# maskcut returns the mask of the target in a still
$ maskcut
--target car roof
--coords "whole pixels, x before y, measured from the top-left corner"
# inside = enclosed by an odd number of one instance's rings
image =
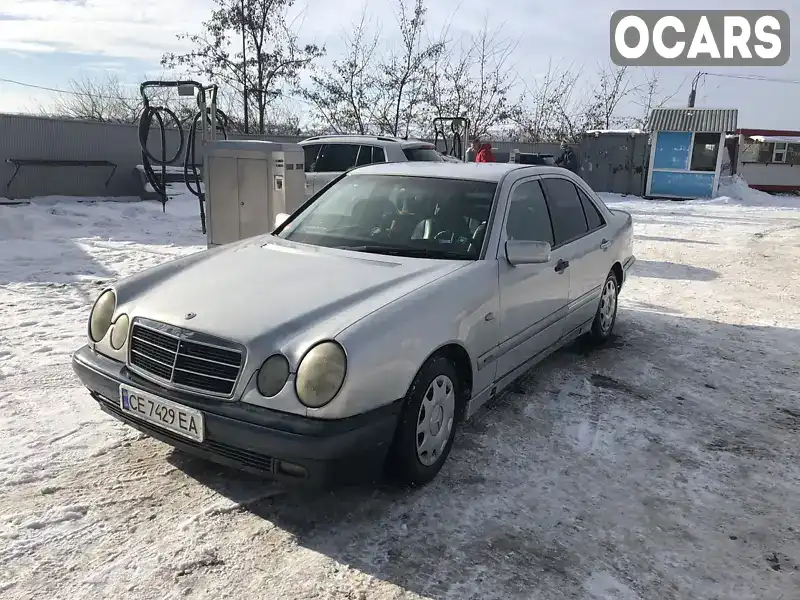
[[[377,141],[385,144],[397,143],[403,147],[426,147],[435,148],[435,146],[429,142],[422,140],[406,139],[389,136],[349,135],[321,135],[308,138],[299,142],[300,146],[315,143],[338,143],[361,144],[375,144]]]
[[[539,165],[525,165],[513,163],[475,163],[467,162],[463,163],[443,162],[415,162],[380,163],[359,167],[350,171],[350,175],[394,175],[472,180],[498,183],[510,172],[524,170],[526,174],[564,173],[564,169]]]

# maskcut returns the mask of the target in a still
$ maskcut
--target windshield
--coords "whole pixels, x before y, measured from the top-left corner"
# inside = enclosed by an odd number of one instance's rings
[[[381,254],[441,259],[474,260],[479,257],[484,238],[497,184],[492,182],[409,176],[352,174],[343,178],[328,189],[279,233],[279,237],[297,242]]]
[[[435,147],[409,147],[402,149],[408,161],[419,162],[443,162],[441,155],[436,151]]]

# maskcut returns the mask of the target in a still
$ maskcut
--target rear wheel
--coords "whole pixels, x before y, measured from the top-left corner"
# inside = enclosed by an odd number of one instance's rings
[[[454,438],[460,413],[462,388],[455,367],[446,357],[438,356],[432,358],[420,369],[409,390],[389,457],[390,475],[401,484],[416,486],[424,485],[433,479],[441,469],[449,454]]]
[[[616,276],[612,270],[608,275],[603,286],[597,312],[588,336],[594,341],[600,343],[604,342],[610,338],[616,321],[618,303],[619,283]]]

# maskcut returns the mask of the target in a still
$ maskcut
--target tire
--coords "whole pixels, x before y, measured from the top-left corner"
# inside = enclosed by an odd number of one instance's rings
[[[616,320],[618,305],[619,287],[619,283],[616,276],[613,271],[608,274],[603,286],[597,312],[588,335],[589,339],[596,343],[604,343],[611,337]]]
[[[415,487],[424,485],[432,480],[440,471],[450,452],[462,410],[463,388],[452,362],[443,356],[434,356],[426,362],[417,374],[408,391],[388,459],[389,476],[399,484]]]

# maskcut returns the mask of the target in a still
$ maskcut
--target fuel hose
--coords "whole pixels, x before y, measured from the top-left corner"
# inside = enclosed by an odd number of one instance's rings
[[[189,192],[198,198],[202,233],[206,234],[205,195],[202,186],[202,178],[197,168],[196,149],[197,130],[202,124],[205,88],[195,82],[176,82],[144,82],[141,87],[144,108],[140,117],[138,134],[142,155],[142,164],[146,180],[160,197],[163,212],[169,198],[167,194],[167,167],[176,164],[182,155],[184,182]],[[177,87],[190,84],[198,89],[198,103],[201,109],[190,119],[188,135],[184,129],[183,124],[177,114],[168,107],[151,105],[146,93],[146,88],[159,87]],[[179,138],[178,147],[172,155],[167,154],[166,129],[170,126],[177,130]],[[227,139],[228,116],[222,111],[216,108],[215,116],[217,132]],[[153,153],[148,146],[149,137],[154,128],[154,123],[160,138],[160,151]],[[211,121],[211,108],[205,107],[207,122]],[[216,95],[216,89],[212,87],[212,94]],[[160,172],[160,178],[156,172],[156,167]]]

